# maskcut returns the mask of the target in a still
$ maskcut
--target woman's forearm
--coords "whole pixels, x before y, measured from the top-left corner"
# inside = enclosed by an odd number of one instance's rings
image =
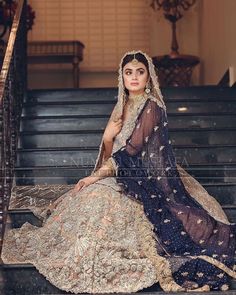
[[[111,156],[113,147],[113,140],[111,139],[103,138],[104,146],[104,160],[106,160]]]
[[[94,179],[94,183],[95,182],[106,177],[113,176],[115,175],[116,171],[116,167],[114,160],[110,157],[109,159],[104,162],[101,168],[100,168],[96,171],[91,174],[91,175]]]

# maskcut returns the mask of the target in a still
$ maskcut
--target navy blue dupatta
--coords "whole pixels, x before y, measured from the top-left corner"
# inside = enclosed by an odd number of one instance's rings
[[[125,146],[111,155],[117,166],[117,181],[123,188],[126,194],[142,203],[144,207],[145,214],[154,227],[154,231],[162,250],[160,254],[170,261],[170,264],[178,258],[182,261],[177,268],[173,267],[173,277],[177,283],[187,289],[207,285],[213,290],[220,290],[227,289],[228,275],[233,273],[234,259],[236,245],[234,224],[225,224],[214,219],[186,190],[178,172],[172,147],[169,140],[167,116],[165,110],[148,98],[136,121],[135,127]],[[204,260],[202,256],[212,259],[213,263]]]

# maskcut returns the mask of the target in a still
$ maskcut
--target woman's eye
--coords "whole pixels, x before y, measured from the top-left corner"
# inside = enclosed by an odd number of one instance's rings
[[[139,70],[136,72],[140,75],[142,75],[146,72],[143,70]],[[128,75],[132,75],[132,71],[126,71],[125,74]]]

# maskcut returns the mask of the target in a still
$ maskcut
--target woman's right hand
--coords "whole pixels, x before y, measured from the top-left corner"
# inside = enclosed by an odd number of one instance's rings
[[[109,122],[107,127],[106,128],[104,132],[103,139],[109,141],[113,141],[113,140],[121,130],[122,126],[122,120],[121,118],[117,120],[113,120]]]

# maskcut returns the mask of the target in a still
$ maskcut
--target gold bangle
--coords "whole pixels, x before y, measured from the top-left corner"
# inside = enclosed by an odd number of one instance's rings
[[[116,172],[116,165],[114,160],[111,157],[109,158],[105,161],[103,163],[101,168],[100,168],[96,171],[91,174],[91,175],[96,177],[97,175],[98,177],[102,175],[101,172],[104,168],[108,168],[107,175],[104,175],[104,177],[114,175],[114,172]]]

